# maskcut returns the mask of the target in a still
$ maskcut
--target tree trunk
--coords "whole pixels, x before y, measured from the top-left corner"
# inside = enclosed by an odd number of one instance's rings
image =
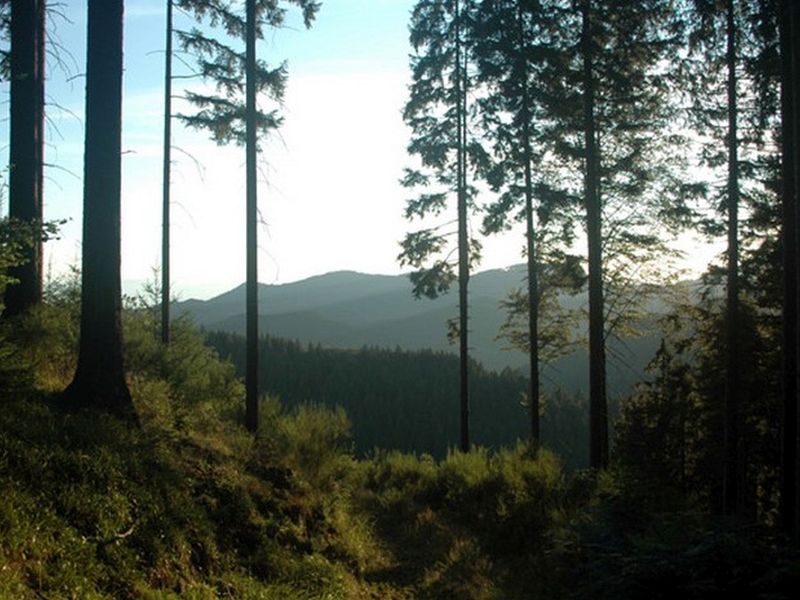
[[[784,289],[783,320],[783,388],[784,393],[782,451],[781,514],[782,525],[787,534],[796,537],[797,531],[796,499],[797,495],[795,472],[797,467],[798,335],[798,321],[797,316],[798,302],[797,209],[794,166],[795,143],[794,132],[792,48],[789,0],[781,0],[779,19],[780,47],[782,73],[781,80],[781,132],[782,170],[782,230]]]
[[[723,489],[723,514],[737,515],[741,509],[741,495],[743,487],[740,451],[739,360],[738,328],[739,316],[739,263],[738,223],[739,183],[737,113],[736,38],[736,26],[733,0],[726,0],[727,43],[726,56],[727,78],[728,154],[727,205],[728,213],[727,288],[725,329],[726,351],[725,415]]]
[[[599,152],[596,135],[593,48],[590,0],[582,0],[582,44],[584,89],[583,100],[584,122],[584,139],[586,156],[585,199],[587,217],[589,308],[589,349],[590,371],[589,393],[590,415],[590,466],[596,469],[606,468],[608,464],[608,418],[606,391],[605,347],[602,257],[602,211],[599,187]]]
[[[795,231],[800,233],[800,176],[800,80],[800,26],[800,5],[790,1],[791,11],[790,29],[791,33],[791,67],[792,77],[791,81],[793,126],[791,134],[793,152],[792,155],[794,182],[795,214]],[[796,435],[794,443],[795,463],[794,467],[795,487],[794,509],[795,541],[800,537],[800,493],[800,454],[798,446],[800,442]],[[800,397],[800,379],[796,379],[797,395],[795,402],[795,418],[793,422],[796,432],[800,431],[798,425],[797,402]],[[797,262],[796,281],[800,291],[800,260],[796,257]],[[800,320],[798,320],[798,329],[795,339],[798,348],[800,348]],[[800,378],[800,366],[796,366],[797,370]],[[796,357],[800,362],[800,350]],[[800,243],[797,250],[800,254]],[[800,292],[797,297],[800,303]]]
[[[171,113],[172,67],[173,8],[173,0],[167,0],[166,44],[165,59],[164,108],[163,170],[162,191],[162,271],[161,300],[161,339],[164,344],[168,344],[170,340],[170,220],[170,189],[171,167]]]
[[[528,82],[528,65],[527,50],[525,42],[522,3],[517,2],[517,13],[518,37],[520,51],[522,96],[521,116],[523,121],[522,126],[522,140],[524,167],[525,204],[526,226],[528,298],[529,386],[528,394],[529,398],[531,423],[530,440],[532,449],[538,448],[540,437],[540,402],[538,318],[539,306],[538,265],[536,253],[532,179],[531,115]]]
[[[459,279],[459,332],[460,354],[460,444],[462,452],[468,452],[470,448],[469,415],[468,311],[469,249],[469,243],[467,227],[466,159],[466,80],[462,58],[460,13],[458,0],[456,0],[455,9],[456,29],[456,39],[455,43],[457,116],[458,121],[457,130],[457,179],[458,247]]]
[[[257,178],[256,164],[257,154],[256,105],[256,0],[247,0],[246,51],[246,280],[246,335],[247,353],[245,382],[246,386],[246,426],[252,433],[258,430],[258,282],[257,259]]]
[[[70,404],[106,410],[135,419],[130,395],[124,376],[122,349],[120,261],[120,189],[123,4],[123,0],[104,0],[88,2],[84,184],[84,204],[82,258],[81,322],[78,363],[74,379],[65,392],[65,398]]]
[[[36,225],[41,225],[43,214],[44,84],[44,52],[45,0],[15,0],[11,5],[11,52],[9,184],[9,214],[11,218]],[[5,315],[11,316],[19,314],[42,301],[42,243],[38,233],[30,245],[24,249],[24,264],[11,268],[9,274],[19,281],[7,287],[5,294]]]

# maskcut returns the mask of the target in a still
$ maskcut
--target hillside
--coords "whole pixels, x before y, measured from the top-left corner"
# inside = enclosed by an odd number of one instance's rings
[[[370,275],[349,271],[339,271],[284,285],[261,285],[259,292],[260,333],[334,348],[358,349],[364,346],[456,352],[447,339],[447,320],[457,315],[457,296],[452,293],[433,300],[413,298],[407,276]],[[527,369],[527,359],[522,352],[506,349],[506,341],[496,339],[505,316],[498,304],[510,290],[524,286],[525,267],[519,265],[506,269],[496,269],[477,273],[470,279],[470,311],[472,358],[488,369]],[[650,335],[623,341],[612,339],[609,343],[609,388],[612,396],[626,395],[633,384],[642,379],[645,366],[654,355],[661,339]],[[173,316],[190,315],[195,323],[207,330],[244,333],[244,285],[211,299],[180,302],[173,308]],[[588,360],[584,349],[579,346],[571,353],[544,368],[544,383],[547,389],[561,389],[569,393],[583,393],[588,387]],[[584,304],[585,295],[571,296],[562,295],[561,303],[576,309]],[[653,305],[656,310],[664,306]]]
[[[451,354],[427,350],[411,351],[370,348],[348,350],[310,346],[274,338],[262,338],[259,345],[259,386],[263,393],[279,397],[287,408],[294,408],[312,400],[329,408],[342,407],[351,421],[354,448],[358,456],[367,456],[377,449],[427,454],[440,459],[458,444],[459,427],[457,407],[458,389],[458,358]],[[470,385],[471,393],[470,411],[471,437],[476,444],[491,448],[510,447],[529,436],[529,410],[520,403],[527,386],[526,377],[509,370],[497,373],[472,364]],[[570,470],[588,467],[588,409],[583,399],[556,394],[546,400],[542,428],[544,445],[558,454]],[[233,362],[238,375],[243,376],[245,364],[245,338],[236,334],[209,332],[206,339],[219,355]]]
[[[652,597],[669,598],[747,597],[794,598],[800,572],[797,551],[767,529],[702,516],[685,500],[614,469],[599,475],[565,472],[558,457],[544,450],[534,457],[526,446],[447,453],[443,458],[383,451],[361,459],[354,455],[345,411],[300,403],[289,410],[274,399],[263,402],[258,436],[243,429],[243,391],[231,365],[222,361],[183,320],[175,324],[173,342],[167,349],[158,342],[155,313],[144,310],[125,314],[125,357],[139,423],[132,424],[95,410],[69,411],[59,395],[75,368],[77,310],[65,309],[47,307],[26,320],[0,324],[0,385],[5,403],[0,419],[0,598],[17,600],[85,598],[92,599],[427,600],[611,599]],[[386,431],[392,423],[377,422]]]

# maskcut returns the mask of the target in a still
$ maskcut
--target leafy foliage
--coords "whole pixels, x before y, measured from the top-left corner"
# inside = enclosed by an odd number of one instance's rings
[[[13,285],[17,282],[8,272],[10,268],[23,264],[26,255],[25,250],[38,238],[44,241],[56,236],[59,222],[50,222],[41,227],[33,223],[3,218],[0,222],[0,314],[4,309],[3,299],[6,286]],[[19,386],[29,383],[32,366],[29,362],[29,358],[13,340],[20,323],[3,319],[0,323],[0,392],[9,393],[16,391]]]
[[[16,282],[8,273],[10,268],[21,265],[25,259],[25,250],[38,240],[43,242],[56,237],[59,226],[64,223],[60,221],[47,222],[42,224],[14,219],[2,218],[0,222],[0,311],[2,307],[2,298],[5,287]]]

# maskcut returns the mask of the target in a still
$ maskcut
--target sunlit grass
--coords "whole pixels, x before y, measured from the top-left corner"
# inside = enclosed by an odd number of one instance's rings
[[[101,413],[64,411],[58,395],[73,373],[77,344],[74,302],[48,305],[1,331],[0,354],[14,359],[5,363],[0,431],[0,598],[133,598],[440,599],[477,600],[582,597],[625,597],[652,581],[667,590],[732,589],[727,581],[698,581],[696,576],[724,567],[740,588],[746,575],[775,597],[798,581],[797,558],[760,533],[709,525],[708,519],[640,487],[621,471],[567,476],[558,457],[543,448],[534,458],[526,444],[496,450],[450,451],[443,460],[383,450],[362,461],[354,458],[348,416],[339,408],[308,404],[286,411],[274,397],[261,402],[260,434],[255,438],[242,427],[244,391],[231,366],[218,358],[188,321],[175,322],[172,346],[165,348],[157,341],[157,317],[145,307],[125,315],[127,377],[141,425],[135,427]]]

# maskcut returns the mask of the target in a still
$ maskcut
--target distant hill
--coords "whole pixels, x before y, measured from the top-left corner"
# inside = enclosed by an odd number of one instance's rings
[[[290,408],[308,402],[344,408],[351,422],[354,448],[361,457],[376,449],[395,449],[442,458],[459,442],[458,379],[459,363],[456,355],[428,350],[410,351],[369,348],[356,350],[322,348],[264,336],[259,341],[259,386],[263,393],[279,397],[283,405]],[[472,443],[493,448],[507,447],[529,436],[529,411],[520,402],[528,384],[525,376],[509,371],[499,373],[488,371],[473,362],[470,372],[470,422]],[[588,466],[588,410],[584,399],[558,395],[547,400],[542,421],[542,443],[559,454],[570,470]],[[224,358],[231,360],[241,377],[245,371],[246,341],[242,335],[216,331],[207,333],[206,341]]]
[[[372,275],[348,271],[338,271],[283,285],[260,285],[259,296],[260,332],[274,336],[332,348],[357,349],[365,346],[455,352],[447,339],[447,320],[457,316],[457,294],[453,292],[436,299],[414,299],[407,276]],[[491,370],[526,369],[526,357],[522,352],[504,349],[505,341],[495,339],[505,316],[498,304],[510,290],[524,286],[525,266],[519,265],[504,269],[496,269],[475,274],[470,280],[470,342],[473,358]],[[244,333],[244,284],[207,301],[193,299],[177,303],[172,311],[175,316],[189,314],[196,323],[210,331]],[[631,385],[642,378],[644,368],[656,351],[659,340],[651,336],[611,344],[609,355],[609,390],[612,395],[627,393]],[[582,392],[588,388],[588,368],[585,348],[581,348],[544,369],[546,387]],[[586,301],[584,295],[565,297],[563,301],[579,307]]]

